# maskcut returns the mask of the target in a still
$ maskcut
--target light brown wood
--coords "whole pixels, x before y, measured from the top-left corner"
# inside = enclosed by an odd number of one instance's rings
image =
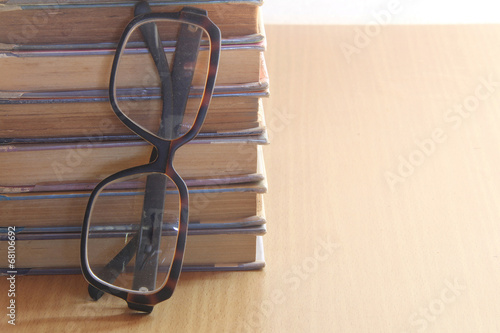
[[[266,197],[268,234],[264,236],[267,266],[263,271],[242,273],[184,273],[172,299],[157,306],[150,316],[131,315],[122,300],[106,297],[98,303],[89,300],[83,278],[79,276],[17,277],[18,327],[28,331],[88,331],[257,332],[498,332],[500,327],[500,175],[497,171],[500,164],[500,82],[500,26],[392,26],[370,31],[371,37],[363,39],[364,27],[345,26],[311,27],[269,26],[267,56],[272,86],[272,96],[265,105],[272,144],[265,151],[270,190]],[[3,277],[0,283],[1,305],[5,312],[8,285]],[[357,49],[348,62],[340,46],[348,44]],[[392,188],[387,180],[388,171],[399,177]],[[456,104],[472,110],[469,114],[453,111]]]

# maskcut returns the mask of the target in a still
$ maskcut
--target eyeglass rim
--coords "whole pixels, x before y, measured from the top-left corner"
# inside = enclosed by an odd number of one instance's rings
[[[90,218],[95,202],[103,188],[109,184],[119,179],[132,177],[136,175],[146,175],[156,173],[164,173],[158,170],[158,162],[131,168],[118,172],[106,178],[96,186],[90,195],[85,214],[81,239],[80,257],[82,272],[87,282],[98,289],[119,297],[125,300],[129,303],[144,305],[154,305],[167,299],[172,295],[181,272],[187,237],[189,197],[187,186],[178,173],[172,168],[167,168],[165,173],[173,182],[177,188],[179,195],[179,229],[171,267],[166,278],[161,287],[149,292],[145,292],[135,291],[117,286],[104,281],[97,276],[90,267],[89,259],[87,254],[88,250],[88,242]]]
[[[114,112],[122,122],[126,126],[142,138],[155,146],[159,146],[161,142],[172,142],[172,146],[174,150],[180,146],[193,139],[200,131],[206,116],[209,105],[212,98],[217,74],[220,55],[221,43],[221,34],[219,28],[205,15],[190,11],[188,6],[178,12],[158,13],[150,13],[138,15],[128,24],[123,33],[118,44],[112,66],[109,88],[109,95],[110,103]],[[208,34],[210,49],[208,64],[208,69],[199,109],[192,126],[188,131],[178,138],[172,139],[168,139],[162,138],[154,134],[137,124],[127,116],[118,106],[116,90],[116,76],[119,62],[127,42],[133,31],[139,26],[146,23],[160,20],[171,21],[195,25],[200,27]]]

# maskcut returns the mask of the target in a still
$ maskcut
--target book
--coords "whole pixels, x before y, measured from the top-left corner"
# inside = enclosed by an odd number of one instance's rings
[[[20,91],[0,92],[0,143],[8,142],[15,138],[34,138],[81,137],[126,135],[132,132],[115,116],[109,103],[108,91],[103,90],[63,91],[34,92]],[[217,87],[209,108],[201,133],[211,133],[224,132],[228,135],[241,135],[242,130],[254,130],[260,127],[263,120],[261,99],[269,96],[268,77],[264,62],[262,62],[259,81],[252,83]]]
[[[75,186],[82,184],[86,187],[93,187],[101,180],[114,173],[132,167],[149,163],[152,147],[146,141],[129,140],[125,141],[60,143],[15,144],[0,145],[0,193],[25,192],[40,186],[56,186],[60,184],[71,184]],[[261,149],[260,145],[267,143],[267,138],[263,135],[259,136],[206,138],[196,138],[178,150],[175,157],[174,164],[182,178],[192,183],[204,179],[211,182],[215,179],[240,179],[258,173],[258,156]]]
[[[6,51],[0,52],[0,74],[2,78],[0,82],[0,90],[6,95],[22,91],[97,90],[108,90],[112,63],[114,56],[114,49],[102,50],[38,51],[34,50],[24,51]],[[238,47],[232,46],[222,46],[217,77],[217,86],[224,85],[245,84],[259,82],[261,75],[261,54],[264,47],[263,43]],[[127,56],[127,63],[123,63],[123,68],[133,68],[138,63],[147,63],[151,56],[139,49],[136,54]],[[150,74],[142,70],[141,75],[137,75],[130,79],[129,85],[142,87]],[[204,82],[204,77],[196,75],[193,79],[193,86],[202,86]],[[201,51],[199,57],[207,57],[207,51]],[[171,63],[173,53],[167,53],[167,59]]]
[[[62,228],[67,232],[79,232],[91,190],[81,191],[33,192],[21,193],[5,193],[0,195],[0,230],[9,226],[16,226],[17,233],[49,233]],[[203,186],[189,186],[190,203],[189,208],[189,226],[202,225],[207,228],[253,227],[264,224],[262,195],[268,190],[264,178],[259,182],[236,184],[214,184]],[[143,198],[143,194],[133,188],[128,190],[119,189],[107,194],[105,198],[108,208],[99,218],[106,221],[110,225],[118,226],[137,221],[130,221],[131,214],[123,215],[125,210],[135,205],[140,208]],[[172,205],[178,200],[177,193],[167,190],[166,202]]]
[[[267,228],[263,225],[258,227],[217,229],[193,227],[189,229],[186,250],[184,260],[184,270],[238,270],[262,268],[264,264],[262,257],[262,246],[260,237],[265,234]],[[27,274],[80,274],[80,233],[64,232],[57,233],[24,233],[16,234],[16,261],[15,268],[18,275]],[[106,241],[115,247],[117,253],[123,246],[124,233],[103,232],[102,237],[106,237]],[[6,274],[10,271],[6,255],[0,258],[0,275]],[[1,233],[0,238],[0,253],[7,253],[8,243],[6,233]]]
[[[51,45],[116,43],[123,29],[134,16],[134,7],[137,1],[112,0],[98,1],[66,0],[62,1],[52,0],[0,0],[0,43],[3,49],[12,49],[19,45]],[[153,12],[169,12],[178,11],[184,6],[194,6],[208,11],[208,15],[221,31],[222,37],[226,39],[242,36],[259,35],[261,0],[185,0],[183,1],[148,1]]]

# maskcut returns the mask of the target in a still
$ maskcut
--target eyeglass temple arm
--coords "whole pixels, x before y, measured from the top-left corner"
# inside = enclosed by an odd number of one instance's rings
[[[154,22],[152,22],[140,26],[139,28],[143,37],[150,54],[154,60],[160,79],[161,85],[162,107],[162,111],[159,135],[165,138],[171,138],[173,133],[172,131],[172,127],[165,127],[165,124],[172,123],[174,119],[173,90],[170,69],[159,34],[157,26]],[[147,1],[141,1],[136,5],[134,13],[137,16],[143,14],[151,13],[151,9]]]
[[[102,268],[98,275],[101,279],[109,283],[113,283],[124,270],[125,267],[130,261],[133,258],[136,251],[138,239],[138,232],[134,236],[124,247],[106,266]],[[92,299],[97,300],[103,296],[104,292],[100,290],[89,284],[88,288],[88,292]]]
[[[156,283],[158,268],[158,256],[160,245],[163,216],[166,182],[165,177],[159,174],[147,175],[141,220],[140,230],[138,232],[138,240],[132,286],[132,290],[150,291],[156,289]],[[171,137],[172,133],[169,127],[165,126],[165,123],[172,122],[174,117],[173,100],[173,90],[170,69],[159,34],[157,26],[154,21],[140,26],[140,30],[149,52],[155,63],[161,84],[162,109],[162,113],[160,121],[159,135],[162,137]],[[140,1],[135,8],[135,16],[150,13],[151,9],[147,1]],[[153,149],[150,162],[156,160],[156,150]]]
[[[202,29],[186,24],[181,24],[178,34],[171,75],[156,23],[149,23],[141,27],[141,33],[154,60],[161,80],[163,104],[159,135],[165,138],[173,138],[179,136],[191,85],[194,74],[201,39]],[[160,246],[165,198],[166,178],[158,174],[154,174],[147,177],[139,241],[136,256],[133,285],[133,290],[154,290],[156,286],[156,280],[158,268],[158,257]],[[147,2],[141,2],[136,7],[135,14],[140,15],[151,11]],[[155,153],[154,149],[151,158],[152,163]]]
[[[136,233],[135,235],[119,253],[102,269],[99,275],[102,279],[112,284],[124,270],[126,266],[134,256],[137,248],[137,243],[139,239],[139,233]],[[89,284],[88,288],[88,292],[92,299],[96,301],[100,299],[103,296],[104,292],[100,290]],[[128,303],[128,307],[132,309],[149,313],[153,311],[153,306],[141,304]]]
[[[162,114],[159,133],[159,136],[165,138],[173,138],[179,136],[193,78],[201,41],[202,29],[188,24],[181,24],[178,34],[172,69],[171,73],[159,34],[155,23],[148,23],[140,27],[141,32],[157,68],[161,82],[162,108]],[[135,16],[150,13],[151,9],[147,1],[140,1],[135,8]],[[201,9],[190,7],[184,7],[181,11],[187,11],[199,14],[207,15],[207,11]]]
[[[133,278],[132,289],[137,290],[144,288],[148,290],[154,290],[156,286],[156,280],[158,268],[158,253],[162,230],[164,197],[165,197],[166,181],[165,177],[159,175],[149,175],[146,181],[146,185],[142,216],[140,229],[136,232],[134,236],[114,258],[99,272],[98,276],[103,280],[109,283],[114,283],[115,281],[135,255],[136,259]],[[92,299],[97,300],[103,296],[104,292],[89,284],[88,288],[88,292]],[[152,311],[152,307],[129,304],[129,307],[135,310],[150,312]],[[156,150],[153,150],[151,159],[156,159]]]
[[[174,118],[173,127],[176,138],[181,135],[181,128],[188,100],[199,52],[202,34],[202,29],[188,24],[181,24],[178,34],[176,48],[173,61],[172,76],[172,80],[174,88],[173,93]],[[193,12],[198,14],[207,15],[207,11],[201,9],[189,7],[184,7],[181,11],[189,12]]]
[[[137,231],[134,236],[124,247],[106,266],[102,268],[98,275],[105,281],[112,284],[125,269],[128,264],[136,254],[138,248],[139,240],[140,235],[141,237],[141,232]],[[92,299],[96,301],[100,299],[104,294],[104,292],[93,286],[90,283],[88,287],[88,292]],[[154,161],[157,157],[157,152],[154,148],[150,157],[150,162]],[[148,180],[145,187],[148,188]]]

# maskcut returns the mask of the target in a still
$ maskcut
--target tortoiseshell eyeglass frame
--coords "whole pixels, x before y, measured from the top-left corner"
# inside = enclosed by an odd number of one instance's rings
[[[106,178],[98,184],[92,192],[86,210],[82,228],[81,243],[81,266],[83,274],[88,283],[101,290],[126,300],[130,308],[146,312],[151,312],[154,305],[171,297],[181,272],[186,242],[188,227],[188,215],[189,199],[187,186],[173,167],[173,158],[177,149],[191,140],[199,133],[205,118],[212,96],[215,84],[220,54],[221,42],[220,29],[205,15],[185,9],[178,12],[168,13],[149,13],[136,16],[126,27],[119,41],[113,62],[109,88],[110,103],[114,112],[125,125],[139,136],[153,145],[158,157],[148,164],[127,169],[116,173]],[[180,203],[179,214],[179,227],[173,260],[167,277],[163,285],[155,291],[150,292],[134,291],[118,287],[99,279],[91,269],[87,255],[88,251],[89,221],[95,201],[102,189],[110,183],[122,178],[151,173],[162,173],[167,175],[174,183],[178,190]],[[180,137],[173,140],[164,139],[144,129],[126,116],[119,107],[117,103],[116,84],[116,74],[119,61],[128,40],[133,31],[142,24],[150,22],[175,21],[200,27],[205,31],[209,39],[210,50],[207,77],[198,113],[190,130]]]

